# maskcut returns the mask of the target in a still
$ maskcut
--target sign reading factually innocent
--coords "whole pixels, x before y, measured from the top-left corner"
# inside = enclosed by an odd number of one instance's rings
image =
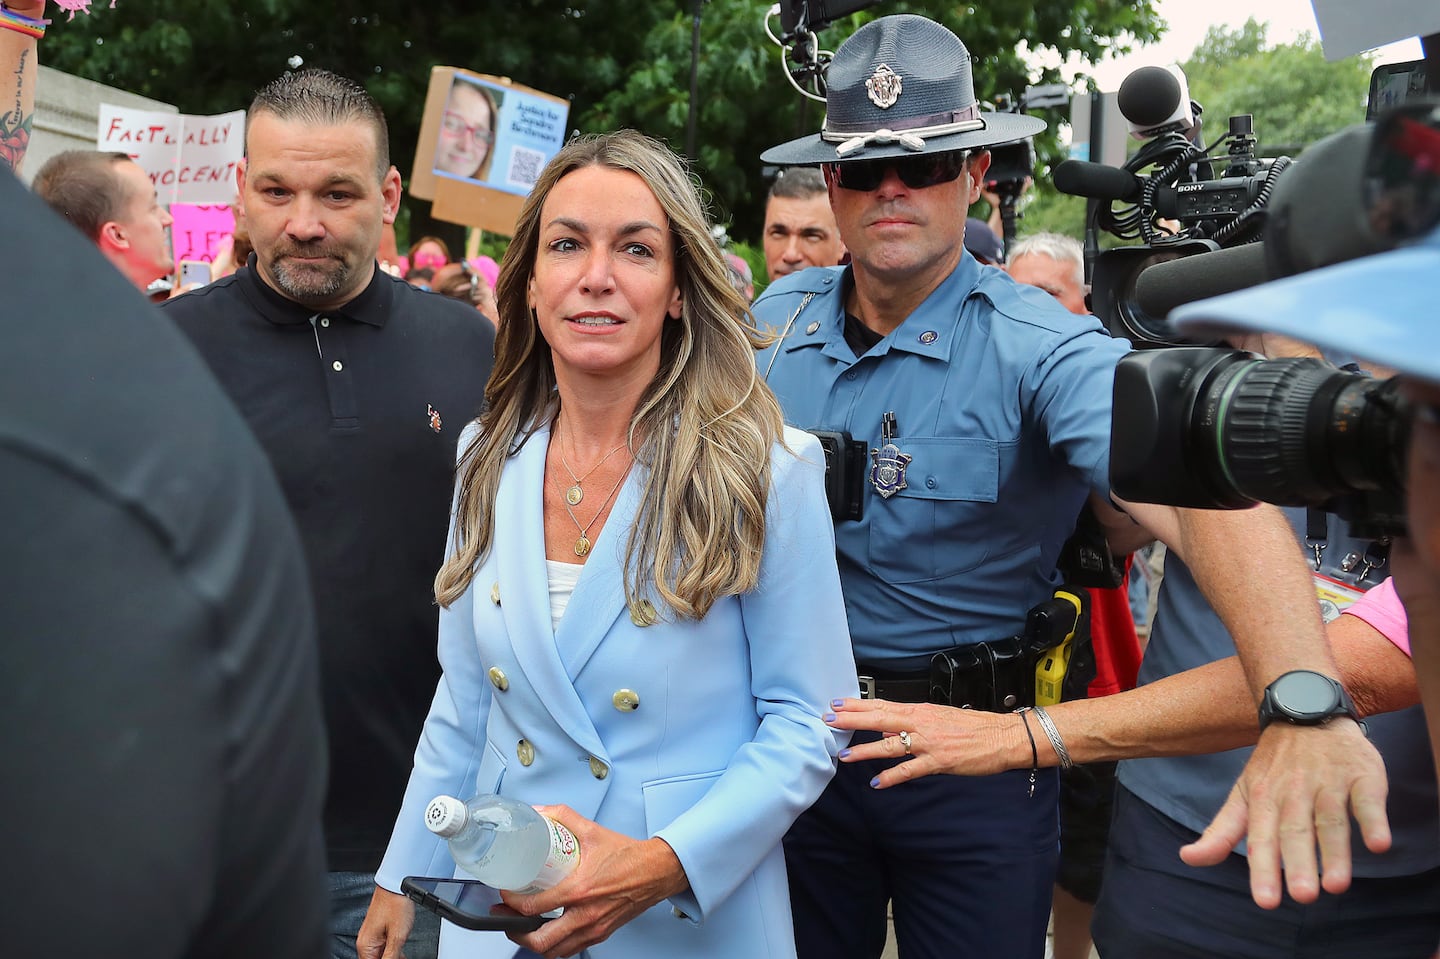
[[[243,155],[244,110],[212,116],[199,116],[138,110],[103,103],[99,110],[97,150],[126,153],[142,166],[154,181],[161,203],[228,204],[236,194],[236,168]]]

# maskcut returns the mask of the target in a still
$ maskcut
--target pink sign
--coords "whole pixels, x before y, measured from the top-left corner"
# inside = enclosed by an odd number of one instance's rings
[[[233,211],[229,205],[203,205],[176,203],[169,208],[174,222],[171,228],[176,263],[185,260],[213,262],[220,241],[234,232],[235,220]]]

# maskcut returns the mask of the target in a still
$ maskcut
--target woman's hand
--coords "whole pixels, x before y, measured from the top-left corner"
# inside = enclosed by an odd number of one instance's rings
[[[571,956],[609,937],[614,931],[656,903],[685,890],[690,885],[679,860],[663,839],[637,840],[605,828],[564,806],[539,806],[538,811],[570,829],[580,843],[580,860],[574,872],[555,887],[532,895],[502,893],[503,902],[524,915],[534,915],[562,907],[565,913],[533,932],[507,934],[513,942],[548,958]]]
[[[404,946],[414,922],[414,905],[406,896],[393,893],[377,886],[356,941],[356,948],[359,959],[402,959]]]
[[[870,784],[875,788],[884,788],[935,773],[977,776],[1030,767],[1033,759],[1020,715],[985,712],[931,704],[904,704],[878,700],[845,699],[832,701],[833,712],[823,718],[832,728],[883,732],[883,739],[853,745],[838,754],[842,762],[905,758],[906,749],[898,733],[907,732],[911,758],[879,773]]]

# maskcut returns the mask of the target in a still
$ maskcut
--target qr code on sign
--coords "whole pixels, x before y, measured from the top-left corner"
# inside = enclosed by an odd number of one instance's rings
[[[545,163],[546,158],[544,152],[517,146],[512,148],[506,177],[508,185],[528,189],[533,187]]]

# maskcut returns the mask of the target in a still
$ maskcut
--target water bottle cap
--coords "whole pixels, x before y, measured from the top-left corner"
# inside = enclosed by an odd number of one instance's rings
[[[443,838],[450,838],[462,831],[467,819],[467,807],[463,801],[454,797],[442,795],[433,799],[427,807],[425,813],[425,825],[433,832]]]

